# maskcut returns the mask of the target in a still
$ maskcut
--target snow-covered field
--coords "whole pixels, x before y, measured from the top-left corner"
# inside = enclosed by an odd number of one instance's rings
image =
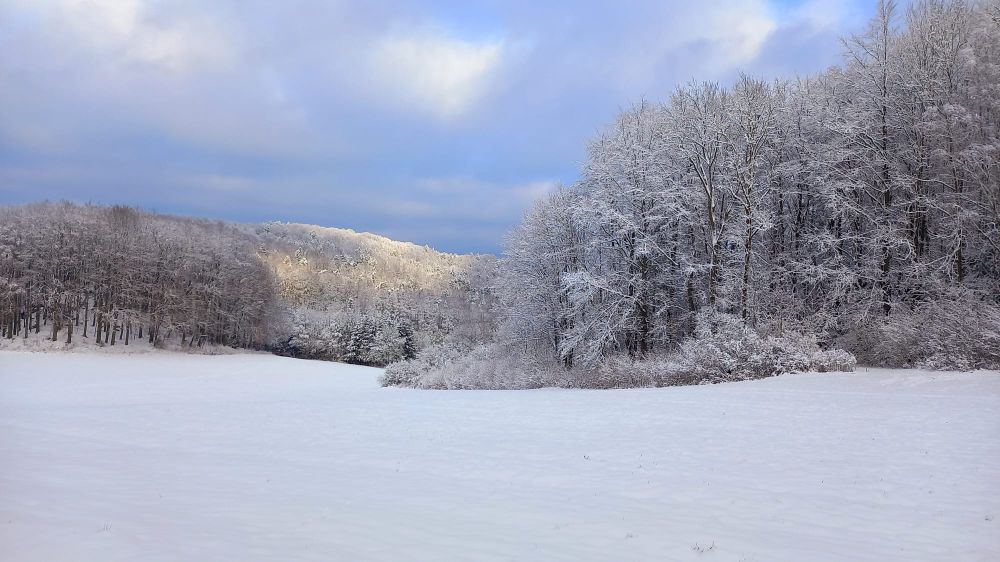
[[[0,560],[652,560],[772,561],[1000,560],[1000,374],[865,370],[852,374],[793,375],[755,382],[713,386],[621,391],[560,390],[439,392],[378,388],[375,369],[257,355],[193,356],[166,352],[135,355],[0,352]]]

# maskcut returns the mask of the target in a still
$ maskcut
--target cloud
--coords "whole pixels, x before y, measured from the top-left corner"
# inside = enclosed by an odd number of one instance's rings
[[[11,6],[0,6],[0,35],[15,35],[19,49],[0,49],[0,70],[12,80],[0,80],[0,104],[6,108],[0,120],[0,138],[16,144],[20,138],[48,152],[82,154],[105,150],[132,151],[138,139],[156,138],[161,142],[197,149],[247,153],[258,156],[303,151],[305,144],[296,140],[307,136],[302,109],[289,106],[262,87],[259,72],[244,65],[240,30],[224,24],[222,17],[189,4],[172,5],[136,0],[58,0],[50,2],[16,2]]]
[[[670,33],[664,33],[666,38],[654,55],[656,59],[667,57],[676,52],[689,52],[693,47],[700,55],[691,59],[701,73],[714,73],[731,69],[754,59],[777,25],[766,2],[758,0],[746,0],[733,2],[717,2],[709,1],[690,5],[688,13],[670,22]]]
[[[14,0],[23,10],[43,20],[50,31],[63,35],[62,41],[72,40],[74,48],[100,57],[96,59],[102,66],[140,64],[152,65],[161,70],[184,72],[196,67],[206,67],[230,62],[234,54],[225,31],[212,20],[189,12],[156,12],[156,5],[137,0],[59,0],[48,2],[26,2]]]
[[[454,118],[461,114],[485,92],[502,60],[504,42],[490,40],[475,42],[452,38],[439,31],[419,30],[394,32],[379,40],[371,57],[377,88],[399,103],[419,106],[442,118]]]
[[[502,237],[535,197],[576,178],[587,140],[612,121],[618,109],[642,98],[659,100],[689,78],[728,81],[742,68],[766,78],[820,70],[838,59],[837,36],[872,9],[853,0],[846,6],[833,0],[639,0],[616,6],[601,0],[478,3],[453,0],[330,2],[319,0],[0,0],[0,204],[50,198],[140,205],[164,211],[247,221],[277,219],[374,231],[451,250],[498,250]]]

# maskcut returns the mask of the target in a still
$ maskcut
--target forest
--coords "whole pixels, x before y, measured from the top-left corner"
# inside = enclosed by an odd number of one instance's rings
[[[128,345],[138,337],[154,345],[197,349],[209,345],[268,350],[284,355],[379,366],[412,356],[425,347],[450,341],[484,341],[492,329],[492,297],[488,289],[495,259],[489,256],[458,256],[354,231],[279,223],[244,225],[154,214],[123,206],[107,207],[66,203],[41,203],[0,209],[0,334],[8,341],[33,335],[70,344],[81,340],[104,346]]]
[[[469,354],[438,348],[413,361],[391,366],[382,383],[435,388],[511,388],[539,386],[648,386],[756,378],[790,370],[850,369],[855,364],[967,369],[1000,366],[1000,4],[926,0],[900,11],[892,1],[880,2],[877,13],[862,32],[843,38],[844,62],[818,75],[789,80],[766,80],[743,75],[730,86],[696,81],[679,87],[662,102],[642,101],[627,109],[588,145],[579,180],[538,201],[508,238],[496,285],[500,311],[495,342]]]
[[[156,216],[121,206],[104,208],[66,204],[38,204],[29,206],[0,208],[0,324],[7,340],[44,331],[53,342],[62,337],[69,344],[75,338],[92,338],[97,345],[128,345],[132,340],[146,338],[153,343],[177,336],[183,346],[201,346],[206,343],[258,349],[266,344],[276,295],[273,272],[255,257],[252,240],[230,225]]]

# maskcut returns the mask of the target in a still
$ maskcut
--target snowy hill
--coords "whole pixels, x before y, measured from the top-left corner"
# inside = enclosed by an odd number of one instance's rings
[[[597,392],[575,390],[430,392],[377,387],[378,369],[259,355],[203,357],[161,352],[131,357],[0,352],[0,522],[0,553],[11,560],[545,560],[882,561],[998,560],[1000,501],[1000,374],[877,370],[829,374],[787,375],[749,383]]]
[[[369,293],[399,291],[439,293],[443,294],[464,284],[489,285],[483,277],[490,274],[495,258],[488,255],[466,255],[441,252],[428,247],[394,240],[374,234],[346,229],[291,223],[272,222],[250,227],[254,235],[271,258],[281,277],[286,297],[295,304],[328,305],[324,298],[339,297],[349,294],[357,296],[358,284],[370,283]],[[366,298],[376,298],[376,294],[365,294]]]
[[[271,350],[295,356],[381,365],[409,356],[431,344],[450,339],[470,343],[484,340],[493,332],[492,291],[495,256],[449,254],[371,234],[307,225],[277,223],[247,225],[155,214],[128,207],[43,203],[21,206],[0,206],[0,347],[11,347],[9,340],[46,332],[53,340],[113,345],[145,339],[158,345],[218,345]]]
[[[408,327],[415,330],[420,348],[453,334],[469,341],[484,341],[492,331],[492,290],[496,256],[450,254],[427,247],[346,229],[273,222],[252,227],[252,234],[258,242],[261,252],[277,274],[282,299],[299,312],[291,333],[308,335],[294,339],[305,347],[321,337],[322,327],[350,323],[350,317],[365,316],[379,323]],[[332,358],[342,358],[342,354],[334,353]]]

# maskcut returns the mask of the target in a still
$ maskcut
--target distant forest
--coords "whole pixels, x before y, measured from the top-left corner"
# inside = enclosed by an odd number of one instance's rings
[[[378,365],[413,356],[424,347],[453,340],[484,341],[493,330],[490,287],[495,259],[491,256],[458,256],[353,231],[289,224],[243,225],[153,214],[122,206],[106,207],[65,203],[44,203],[0,209],[0,333],[5,339],[26,338],[32,333],[69,343],[82,337],[101,345],[127,345],[139,338],[158,345],[169,341],[189,348],[209,344],[269,350],[288,355]]]

